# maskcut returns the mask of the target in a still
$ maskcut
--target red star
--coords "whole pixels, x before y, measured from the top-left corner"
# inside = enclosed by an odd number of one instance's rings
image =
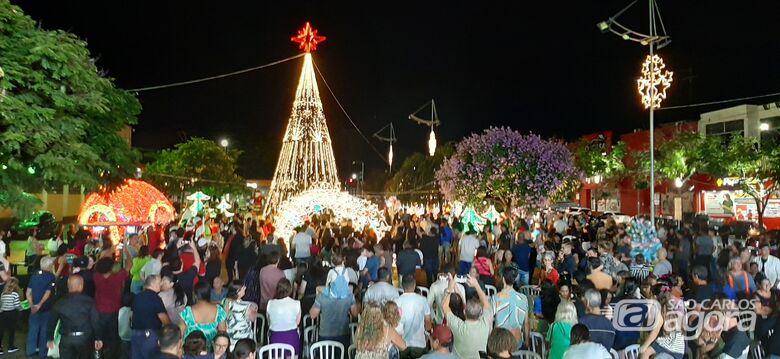
[[[291,37],[291,41],[299,43],[299,49],[303,50],[303,51],[308,53],[317,49],[317,44],[325,40],[327,37],[317,35],[318,30],[312,28],[309,22],[306,22],[303,28],[299,30],[297,36]]]

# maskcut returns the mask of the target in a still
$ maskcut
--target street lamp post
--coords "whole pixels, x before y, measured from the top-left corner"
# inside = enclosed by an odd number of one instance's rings
[[[220,141],[220,145],[227,153],[227,149],[229,145],[229,141],[226,139],[221,139]]]
[[[641,96],[643,105],[649,110],[649,128],[650,174],[650,207],[651,223],[655,224],[655,198],[654,127],[654,109],[660,107],[661,101],[666,98],[666,91],[671,84],[673,75],[672,71],[665,71],[665,65],[662,59],[653,52],[671,43],[670,37],[666,34],[665,27],[661,18],[660,13],[654,0],[648,0],[649,6],[649,33],[645,34],[632,30],[618,22],[618,18],[639,0],[635,0],[606,21],[598,22],[597,27],[604,33],[611,32],[626,40],[634,41],[649,47],[649,54],[642,66],[642,76],[637,80],[638,90]],[[656,14],[663,34],[658,36],[656,23]]]
[[[358,182],[359,190],[362,197],[364,195],[363,191],[364,171],[364,167],[365,165],[363,161],[352,161],[352,165],[355,165],[359,163],[361,164],[360,178],[359,176]],[[353,174],[353,178],[355,178],[357,174]]]

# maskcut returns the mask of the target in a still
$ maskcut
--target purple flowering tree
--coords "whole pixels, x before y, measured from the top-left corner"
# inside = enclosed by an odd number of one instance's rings
[[[491,127],[480,134],[473,134],[458,143],[454,154],[444,162],[435,175],[442,193],[447,200],[458,200],[471,205],[477,205],[487,198],[491,198],[501,203],[507,212],[518,206],[539,208],[546,205],[551,197],[568,181],[581,176],[575,166],[573,156],[567,147],[560,141],[546,140],[535,134],[524,135],[517,131],[503,127],[495,128]]]

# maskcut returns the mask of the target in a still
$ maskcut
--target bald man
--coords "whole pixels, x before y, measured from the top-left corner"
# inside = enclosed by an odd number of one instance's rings
[[[68,289],[68,295],[56,302],[52,310],[47,332],[48,344],[49,349],[53,349],[55,344],[53,340],[57,321],[61,321],[59,331],[61,337],[59,351],[61,359],[89,359],[91,349],[100,350],[102,346],[101,335],[99,328],[98,315],[93,298],[83,294],[84,282],[82,276],[70,276],[67,283]]]

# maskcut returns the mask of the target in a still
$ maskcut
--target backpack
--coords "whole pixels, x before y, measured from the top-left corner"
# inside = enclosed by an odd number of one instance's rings
[[[336,271],[337,275],[336,279],[330,283],[328,290],[330,296],[334,298],[340,299],[347,298],[352,292],[349,286],[349,281],[346,275],[346,268],[342,269],[340,274],[334,267],[334,271]]]

